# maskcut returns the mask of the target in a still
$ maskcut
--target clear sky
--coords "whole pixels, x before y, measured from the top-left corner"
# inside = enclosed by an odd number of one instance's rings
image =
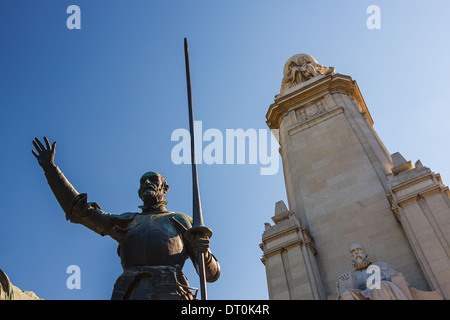
[[[122,271],[114,239],[100,236],[82,226],[68,223],[31,151],[34,137],[57,140],[56,163],[79,192],[85,192],[108,213],[136,212],[141,202],[137,194],[140,175],[147,171],[157,171],[165,176],[170,186],[168,209],[192,215],[191,173],[189,165],[172,163],[171,152],[176,143],[170,139],[174,130],[188,127],[183,37],[189,40],[195,120],[202,121],[203,129],[216,128],[225,134],[226,129],[266,130],[265,115],[280,87],[284,63],[296,53],[309,53],[323,65],[335,67],[337,72],[351,76],[357,81],[375,123],[375,128],[390,153],[401,152],[407,160],[418,160],[441,175],[445,184],[450,183],[449,150],[449,106],[450,4],[448,0],[418,1],[395,0],[287,1],[248,0],[244,1],[171,1],[1,0],[0,5],[0,177],[0,268],[6,272],[14,284],[24,290],[31,290],[44,299],[109,299],[116,279]],[[271,222],[276,201],[286,199],[282,168],[274,175],[260,175],[261,163],[251,164],[201,164],[198,168],[204,223],[214,231],[210,247],[221,263],[222,275],[218,282],[208,285],[209,299],[268,299],[265,271],[259,246],[265,222]],[[69,30],[66,25],[68,5],[77,4],[81,10],[81,30]],[[374,4],[381,8],[381,30],[368,30],[366,8]],[[66,268],[77,264],[81,270],[81,289],[68,290]],[[192,286],[199,286],[191,262],[187,261],[184,270]]]

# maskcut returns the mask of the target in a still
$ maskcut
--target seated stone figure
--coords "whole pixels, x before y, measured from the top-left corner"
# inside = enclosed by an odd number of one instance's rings
[[[402,274],[391,268],[385,262],[373,262],[371,257],[359,243],[353,243],[350,247],[350,252],[352,257],[351,264],[354,270],[353,272],[345,273],[338,278],[337,286],[338,292],[337,300],[442,300],[442,297],[438,291],[427,292],[411,288],[404,278]],[[379,277],[375,277],[375,273],[378,273]]]

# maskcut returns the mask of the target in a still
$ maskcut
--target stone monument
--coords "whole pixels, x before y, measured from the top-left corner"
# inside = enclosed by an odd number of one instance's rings
[[[348,245],[356,240],[369,247],[373,255],[381,257],[388,265],[402,274],[411,287],[425,291],[438,291],[445,299],[450,298],[450,210],[449,191],[439,176],[417,161],[415,165],[404,159],[399,153],[389,154],[373,127],[373,121],[356,81],[349,76],[337,73],[335,69],[324,67],[309,55],[301,54],[292,57],[285,63],[280,93],[276,96],[266,115],[267,123],[279,142],[288,202],[288,207],[282,202],[276,203],[273,225],[266,223],[260,246],[263,252],[262,261],[265,265],[270,299],[336,299],[336,279],[346,270]]]

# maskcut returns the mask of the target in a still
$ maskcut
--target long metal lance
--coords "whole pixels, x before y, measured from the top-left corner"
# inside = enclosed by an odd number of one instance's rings
[[[186,237],[192,240],[198,236],[205,236],[212,237],[212,231],[203,225],[203,221],[198,181],[197,166],[195,144],[194,119],[193,113],[192,98],[190,73],[189,54],[187,39],[184,37],[184,47],[185,57],[186,75],[188,100],[189,114],[189,119],[191,150],[192,181],[193,185],[193,227],[186,232]],[[201,300],[207,300],[206,285],[205,272],[204,253],[198,253],[196,258],[198,266],[198,272],[200,279]]]

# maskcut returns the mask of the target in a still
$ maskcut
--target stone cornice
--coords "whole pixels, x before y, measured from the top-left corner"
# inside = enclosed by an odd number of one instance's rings
[[[288,225],[287,225],[283,228],[279,230],[278,229],[276,233],[271,233],[267,235],[266,234],[266,233],[263,234],[262,239],[263,243],[269,242],[275,240],[275,239],[284,237],[288,234],[297,232],[299,229],[300,228],[296,225],[294,224],[290,224]]]
[[[431,172],[428,168],[424,167],[424,168],[429,170],[423,170],[419,174],[413,175],[407,179],[403,181],[396,182],[397,178],[392,178],[392,179],[389,184],[391,189],[393,192],[397,192],[402,189],[406,189],[423,181],[429,180],[433,181],[436,176],[435,175],[432,171]],[[417,168],[416,171],[412,171],[407,173],[414,173],[418,172]]]
[[[297,238],[296,239],[292,239],[274,247],[270,249],[265,250],[263,255],[263,259],[265,260],[269,257],[275,254],[278,254],[286,250],[287,250],[292,246],[301,246],[303,243],[301,239]]]
[[[433,193],[438,193],[440,192],[449,195],[449,188],[443,184],[439,174],[434,173],[426,167],[419,169],[413,169],[405,173],[404,177],[392,178],[390,185],[391,192],[386,196],[391,204],[391,208],[398,222],[401,222],[399,208],[405,205],[411,201],[416,201]],[[414,187],[419,185],[426,182],[418,189]]]
[[[267,123],[270,129],[278,129],[283,118],[288,112],[294,109],[300,108],[304,105],[313,100],[324,96],[328,94],[341,93],[348,95],[360,105],[362,111],[366,116],[369,122],[373,125],[373,121],[368,110],[357,84],[350,76],[339,74],[331,74],[324,76],[324,75],[313,78],[288,91],[283,95],[277,95],[275,98],[275,102],[270,106],[266,115]]]

